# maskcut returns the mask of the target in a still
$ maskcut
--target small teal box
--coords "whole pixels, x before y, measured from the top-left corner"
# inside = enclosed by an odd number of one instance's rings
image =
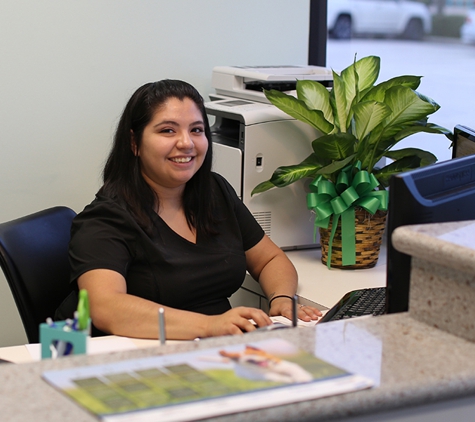
[[[66,321],[55,321],[53,327],[46,323],[40,324],[41,359],[45,359],[52,358],[52,353],[51,346],[60,341],[69,342],[72,346],[72,355],[87,354],[87,340],[90,332],[89,328],[85,330],[77,331],[72,330],[70,331],[66,331],[62,328],[66,325]],[[88,326],[90,326],[89,322]]]

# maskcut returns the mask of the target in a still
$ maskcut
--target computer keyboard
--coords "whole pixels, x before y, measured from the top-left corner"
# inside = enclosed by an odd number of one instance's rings
[[[386,295],[386,287],[382,287],[380,288],[372,288],[355,290],[348,293],[332,308],[329,310],[319,322],[325,322],[351,318],[360,316],[371,315],[381,315],[385,313]]]

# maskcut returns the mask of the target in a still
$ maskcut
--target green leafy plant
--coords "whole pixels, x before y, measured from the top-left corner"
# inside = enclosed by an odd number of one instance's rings
[[[436,162],[437,158],[430,152],[415,148],[392,149],[402,140],[414,134],[422,132],[446,135],[449,139],[453,138],[451,132],[444,128],[428,122],[428,116],[441,108],[436,102],[416,91],[420,84],[421,77],[408,75],[396,77],[375,85],[380,72],[380,57],[369,56],[356,61],[339,74],[333,72],[333,88],[329,91],[316,81],[297,80],[297,97],[275,90],[264,91],[269,101],[290,116],[315,128],[321,134],[311,144],[313,152],[299,164],[277,167],[270,179],[256,185],[251,194],[261,193],[273,188],[286,186],[303,178],[312,178],[307,196],[307,207],[315,212],[315,230],[330,231],[327,246],[322,241],[322,261],[327,261],[327,267],[331,266],[332,249],[338,227],[341,227],[341,266],[360,268],[373,266],[376,261],[372,259],[369,263],[356,259],[356,213],[362,211],[384,221],[388,205],[388,193],[385,188],[393,174],[427,165]],[[383,157],[390,159],[390,163],[381,168],[376,167]],[[380,236],[377,242],[369,241],[371,245],[381,244]]]
[[[376,56],[368,56],[354,62],[339,74],[333,71],[333,86],[330,91],[316,81],[302,80],[297,81],[297,97],[275,90],[264,90],[266,97],[274,105],[292,117],[308,124],[318,130],[322,134],[310,144],[313,152],[299,164],[278,167],[270,179],[259,184],[252,190],[252,195],[263,192],[275,187],[284,187],[301,179],[321,177],[336,184],[341,171],[349,166],[355,166],[375,176],[380,188],[387,186],[392,174],[423,166],[436,162],[437,158],[430,152],[415,148],[406,148],[393,151],[394,146],[407,137],[420,132],[443,134],[452,139],[450,130],[428,122],[428,116],[441,108],[436,102],[416,91],[420,84],[422,77],[408,75],[396,77],[375,85],[380,72],[380,58]],[[388,157],[392,162],[381,168],[375,167],[382,157]]]

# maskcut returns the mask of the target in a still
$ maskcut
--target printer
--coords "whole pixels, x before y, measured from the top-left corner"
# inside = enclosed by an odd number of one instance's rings
[[[262,89],[278,89],[294,95],[296,80],[306,78],[320,81],[326,86],[331,86],[331,72],[326,68],[290,66],[266,67],[257,68],[247,67],[222,67],[213,69],[213,85],[217,94],[210,94],[210,101],[205,103],[207,113],[214,122],[211,127],[213,144],[213,170],[222,175],[227,179],[269,237],[284,250],[314,248],[319,246],[318,232],[314,235],[314,217],[306,206],[306,196],[309,180],[301,180],[286,187],[273,189],[251,197],[251,192],[256,185],[270,178],[276,167],[300,163],[312,153],[311,142],[321,134],[309,125],[292,118],[267,101]]]
[[[214,67],[212,77],[212,85],[218,95],[234,97],[253,101],[269,103],[263,92],[263,88],[268,89],[276,89],[291,94],[295,94],[296,84],[297,80],[315,80],[327,87],[331,87],[333,83],[333,78],[332,71],[328,68],[317,66],[301,66],[289,65],[287,66],[268,66],[264,67],[244,66],[220,66]]]

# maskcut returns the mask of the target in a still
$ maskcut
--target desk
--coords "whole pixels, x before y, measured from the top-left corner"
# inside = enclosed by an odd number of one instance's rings
[[[438,421],[436,411],[447,420],[473,420],[473,415],[459,415],[462,411],[475,412],[475,344],[415,320],[406,313],[327,323],[311,328],[292,328],[270,332],[255,332],[239,336],[214,338],[196,342],[190,342],[122,351],[105,355],[75,356],[18,365],[5,364],[0,366],[0,407],[2,411],[2,419],[11,422],[30,420],[57,422],[72,420],[76,422],[97,422],[96,418],[42,380],[41,374],[48,370],[114,362],[131,359],[233,344],[244,341],[250,342],[272,337],[281,337],[327,360],[352,370],[356,368],[374,379],[378,386],[373,389],[266,409],[247,412],[245,418],[252,421],[311,421],[351,418],[351,422],[370,421],[411,420],[415,419],[396,419],[395,415],[416,411],[419,417],[418,421]],[[219,421],[238,422],[243,420],[243,413],[218,417]],[[421,414],[427,414],[429,419],[420,419]],[[460,413],[455,415],[448,413],[451,409]]]
[[[299,278],[298,294],[300,303],[313,305],[322,310],[330,308],[337,303],[343,295],[352,290],[364,288],[386,286],[386,244],[384,239],[378,261],[375,267],[369,269],[353,270],[336,269],[336,268],[329,269],[321,261],[321,249],[313,249],[289,251],[285,252],[296,268]],[[247,275],[241,289],[230,299],[233,307],[241,305],[258,307],[267,311],[267,300],[259,285],[251,276]]]
[[[130,359],[188,351],[210,347],[219,347],[244,342],[248,343],[274,337],[280,337],[342,368],[368,376],[374,380],[376,387],[368,390],[303,402],[246,412],[245,419],[250,420],[289,421],[293,420],[308,421],[345,420],[349,422],[398,421],[422,421],[472,420],[475,411],[475,343],[416,319],[409,312],[318,324],[313,328],[293,328],[269,332],[257,331],[239,336],[229,336],[206,339],[198,342],[183,342],[161,346],[149,347],[106,354],[74,356],[19,365],[0,365],[0,405],[3,419],[13,422],[33,419],[42,421],[59,422],[70,420],[77,422],[93,422],[98,420],[41,379],[44,371],[115,362]],[[447,258],[446,241],[438,256],[431,252],[430,258],[443,265]],[[217,418],[219,421],[240,422],[244,415],[237,413]],[[475,261],[475,249],[465,257],[473,266]],[[379,274],[378,267],[372,270],[358,270],[365,274]],[[334,283],[340,288],[352,278],[345,276],[343,281]],[[411,232],[407,241],[414,241],[415,232]],[[315,267],[328,271],[316,260]],[[328,272],[343,275],[342,271]],[[471,285],[475,291],[475,280]],[[420,252],[421,244],[415,249]],[[434,243],[430,238],[426,243]]]
[[[131,350],[142,348],[158,346],[159,340],[138,339],[115,336],[104,336],[102,337],[88,338],[88,353],[92,355],[103,353]],[[0,348],[0,358],[15,363],[29,363],[41,360],[41,355],[40,344],[27,344]],[[167,340],[167,345],[181,343],[181,341],[175,340]]]

